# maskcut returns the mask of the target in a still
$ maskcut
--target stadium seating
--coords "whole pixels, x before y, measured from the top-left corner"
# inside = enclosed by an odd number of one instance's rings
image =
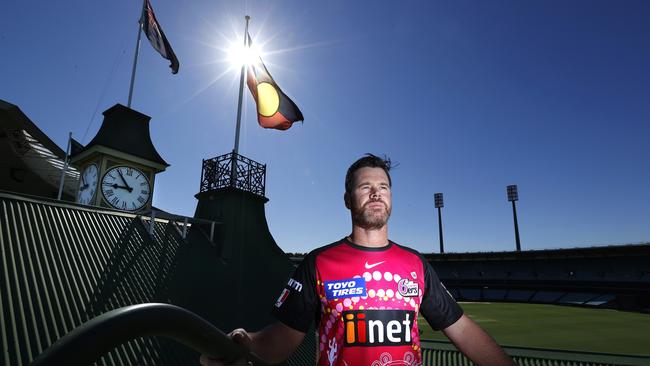
[[[496,301],[541,303],[613,308],[638,311],[650,311],[650,244],[645,244],[513,252],[475,253],[454,253],[425,255],[454,297],[462,301]]]

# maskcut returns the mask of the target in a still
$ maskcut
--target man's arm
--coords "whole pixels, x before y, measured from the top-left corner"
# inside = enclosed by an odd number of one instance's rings
[[[258,332],[249,333],[242,329],[237,329],[228,334],[235,342],[241,344],[262,359],[271,364],[280,363],[290,356],[301,343],[306,333],[301,332],[279,322],[270,325]],[[220,361],[210,359],[202,355],[200,361],[202,366],[221,366],[225,364]],[[239,360],[233,365],[245,365],[245,361]]]
[[[261,358],[270,363],[278,363],[283,361],[289,357],[297,348],[301,343],[305,337],[306,333],[294,329],[280,322],[277,322],[268,326],[262,330],[251,334],[252,343],[249,349]]]
[[[462,315],[456,322],[441,331],[453,342],[453,343],[461,352],[477,365],[482,366],[507,366],[516,365],[510,356],[508,356],[498,344],[475,322],[465,315]]]

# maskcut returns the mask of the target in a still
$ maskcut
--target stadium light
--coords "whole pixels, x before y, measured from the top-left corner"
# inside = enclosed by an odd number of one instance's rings
[[[516,243],[516,250],[521,252],[521,247],[519,233],[517,216],[516,211],[516,206],[515,202],[518,201],[518,192],[517,185],[508,185],[507,188],[507,195],[508,201],[512,202],[513,212],[514,224]]]
[[[508,201],[517,201],[518,199],[518,194],[517,185],[511,185],[507,186],[507,191]]]
[[[438,209],[439,238],[440,248],[440,253],[443,254],[444,252],[443,236],[442,225],[441,212],[441,208],[444,207],[443,198],[443,194],[441,193],[435,193],[434,196],[435,207]]]

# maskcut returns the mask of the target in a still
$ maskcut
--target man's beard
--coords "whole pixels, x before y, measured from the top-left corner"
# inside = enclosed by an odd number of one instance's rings
[[[352,220],[355,225],[368,230],[378,230],[385,226],[390,216],[391,212],[383,201],[376,200],[374,201],[369,201],[360,208],[354,207],[352,209]],[[369,208],[368,205],[379,202],[384,205],[384,209],[380,210],[376,208]]]

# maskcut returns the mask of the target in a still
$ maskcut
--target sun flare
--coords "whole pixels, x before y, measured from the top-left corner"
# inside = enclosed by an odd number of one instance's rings
[[[253,63],[261,54],[261,50],[254,44],[249,47],[244,45],[240,43],[232,43],[226,52],[228,61],[232,68],[238,68],[244,65],[249,65]]]

